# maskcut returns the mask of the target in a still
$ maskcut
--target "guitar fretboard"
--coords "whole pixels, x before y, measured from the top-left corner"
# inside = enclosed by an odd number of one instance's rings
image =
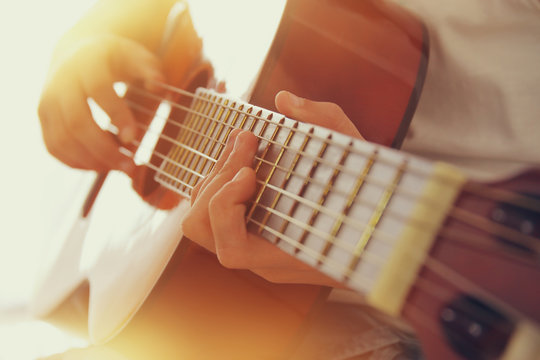
[[[162,163],[155,179],[161,184],[188,197],[192,188],[199,180],[208,174],[219,157],[232,130],[238,128],[249,130],[260,139],[254,166],[257,175],[258,189],[246,215],[249,230],[274,243],[282,249],[364,294],[370,293],[378,283],[404,234],[412,230],[432,240],[454,196],[438,196],[430,189],[426,198],[426,189],[436,188],[454,195],[461,182],[454,177],[441,175],[438,165],[380,146],[335,132],[321,127],[292,120],[281,115],[205,89],[198,89],[174,145]],[[434,220],[417,214],[433,214]]]

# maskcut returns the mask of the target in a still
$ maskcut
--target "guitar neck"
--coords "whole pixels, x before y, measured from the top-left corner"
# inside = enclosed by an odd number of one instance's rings
[[[317,126],[298,122],[277,113],[268,111],[205,89],[198,89],[190,108],[171,149],[163,161],[155,179],[161,184],[187,197],[196,183],[210,172],[221,152],[231,131],[236,128],[252,131],[260,140],[254,166],[257,174],[258,189],[247,213],[248,228],[277,245],[282,249],[350,287],[366,295],[372,303],[388,312],[397,314],[421,262],[464,179],[459,172],[445,165],[429,162]]]

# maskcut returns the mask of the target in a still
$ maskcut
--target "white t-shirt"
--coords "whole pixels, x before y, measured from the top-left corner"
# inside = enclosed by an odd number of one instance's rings
[[[449,162],[461,167],[473,177],[486,180],[507,176],[532,166],[540,167],[540,0],[457,0],[445,1],[421,0],[391,0],[411,10],[423,20],[429,31],[430,45],[430,55],[427,76],[418,107],[413,119],[409,133],[403,145],[404,150],[429,158]]]

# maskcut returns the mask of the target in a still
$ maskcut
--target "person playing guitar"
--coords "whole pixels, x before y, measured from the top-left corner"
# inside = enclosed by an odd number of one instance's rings
[[[478,1],[460,0],[449,5],[435,4],[429,1],[418,0],[406,5],[423,19],[429,29],[432,53],[422,99],[402,149],[430,158],[438,158],[456,165],[480,179],[497,179],[540,164],[538,137],[540,126],[536,118],[540,111],[538,100],[540,73],[534,69],[540,58],[538,39],[540,35],[540,5],[536,2],[517,1],[512,3],[482,4]],[[119,170],[132,177],[137,165],[120,148],[136,139],[138,130],[132,110],[113,88],[114,82],[140,83],[146,90],[158,94],[162,89],[155,84],[166,82],[157,53],[168,12],[177,0],[99,1],[82,20],[62,38],[54,55],[39,107],[39,112],[45,144],[52,155],[71,167],[99,171]],[[252,166],[257,148],[257,138],[248,131],[235,130],[230,133],[229,140],[213,170],[194,187],[191,196],[191,208],[183,220],[182,227],[185,236],[215,254],[225,268],[246,269],[271,282],[328,286],[346,293],[345,286],[301,261],[287,254],[261,237],[248,232],[245,223],[246,203],[256,192],[256,175]],[[322,126],[361,139],[362,135],[340,107],[333,103],[309,100],[281,90],[275,97],[275,106],[279,112],[290,118]],[[373,315],[362,305],[348,307],[343,316],[365,311],[373,327],[388,328],[393,340],[386,346],[365,353],[352,351],[348,359],[391,359],[399,354],[413,358],[420,356],[412,337],[391,327],[383,316]],[[117,130],[115,135],[100,128],[93,119],[86,98],[92,98],[106,111]]]

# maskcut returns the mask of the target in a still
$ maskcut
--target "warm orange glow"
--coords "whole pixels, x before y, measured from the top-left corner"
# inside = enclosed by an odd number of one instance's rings
[[[84,181],[79,172],[67,168],[48,155],[42,141],[36,110],[54,46],[59,39],[96,0],[56,0],[44,1],[32,0],[24,2],[0,2],[0,36],[2,40],[2,54],[0,66],[0,116],[4,127],[0,134],[3,173],[0,189],[0,218],[2,222],[0,237],[0,359],[29,360],[73,347],[84,346],[84,341],[71,337],[44,323],[24,320],[13,321],[10,309],[13,304],[24,305],[29,299],[44,250],[56,247],[50,241],[51,234],[62,224],[74,196]],[[204,38],[207,54],[213,59],[222,59],[216,67],[221,78],[235,71],[244,75],[228,81],[228,88],[238,95],[244,92],[257,72],[278,21],[284,1],[220,0],[197,0],[192,3],[192,11],[198,22],[198,31],[212,35]],[[269,31],[261,38],[252,38],[256,32],[249,30],[257,27]],[[245,52],[244,62],[234,62],[233,52]],[[226,32],[215,26],[225,18],[228,28]]]

